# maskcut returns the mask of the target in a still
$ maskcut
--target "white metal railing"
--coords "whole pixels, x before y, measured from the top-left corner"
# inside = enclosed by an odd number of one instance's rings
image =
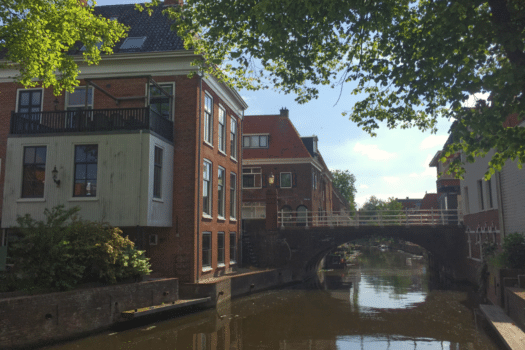
[[[322,212],[300,211],[302,212],[282,210],[278,212],[278,226],[282,228],[289,226],[318,227],[353,226],[353,227],[364,226],[397,226],[406,225],[410,226],[423,225],[443,225],[460,224],[461,219],[459,210],[455,209],[439,210],[441,209],[421,209],[419,210],[412,209],[408,210],[391,210],[357,211],[353,213],[343,212]]]

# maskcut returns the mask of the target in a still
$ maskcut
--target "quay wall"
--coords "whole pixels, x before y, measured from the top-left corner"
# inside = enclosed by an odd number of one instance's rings
[[[45,294],[0,299],[0,349],[6,349],[34,345],[41,345],[63,339],[81,336],[99,330],[108,328],[115,323],[120,321],[121,312],[134,309],[174,302],[179,299],[178,286],[178,280],[174,278],[93,288]]]

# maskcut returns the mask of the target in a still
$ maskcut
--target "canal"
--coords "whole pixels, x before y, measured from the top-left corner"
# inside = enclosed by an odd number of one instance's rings
[[[283,290],[274,290],[237,299],[216,309],[197,312],[171,319],[138,325],[131,329],[107,332],[79,340],[50,347],[45,349],[172,349],[212,350],[217,349],[272,349],[351,350],[355,349],[402,350],[411,349],[490,350],[502,348],[475,325],[473,309],[475,305],[468,291],[430,289],[428,266],[424,258],[401,252],[383,251],[376,248],[362,250],[357,263],[346,268],[320,271],[317,281]]]

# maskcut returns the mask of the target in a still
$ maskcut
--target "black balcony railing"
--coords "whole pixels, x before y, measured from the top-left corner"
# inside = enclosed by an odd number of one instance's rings
[[[75,110],[61,111],[49,111],[25,113],[16,113],[12,112],[10,134],[40,134],[53,133],[76,132],[111,131],[120,130],[141,130],[145,129],[150,130],[156,133],[170,141],[173,141],[173,123],[146,107],[144,108],[100,109]]]

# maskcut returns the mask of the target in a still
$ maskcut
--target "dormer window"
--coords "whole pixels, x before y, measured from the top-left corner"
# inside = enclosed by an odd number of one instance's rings
[[[120,47],[120,49],[140,49],[145,41],[147,37],[143,36],[144,37],[130,37],[126,38],[126,39]]]
[[[268,148],[268,135],[244,135],[243,138],[243,147],[246,148]]]

